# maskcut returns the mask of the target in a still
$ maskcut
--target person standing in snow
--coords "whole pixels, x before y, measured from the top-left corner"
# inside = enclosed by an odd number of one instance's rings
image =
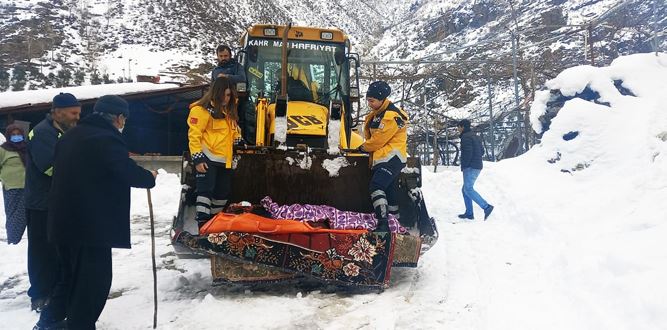
[[[220,77],[215,80],[212,86],[202,98],[190,106],[190,113],[187,120],[189,127],[188,135],[189,143],[189,150],[196,169],[196,219],[201,226],[214,215],[222,211],[228,201],[228,197],[231,191],[231,171],[233,159],[233,147],[236,142],[241,141],[241,134],[238,124],[237,99],[234,85],[231,79]]]
[[[484,220],[486,220],[494,209],[494,206],[486,202],[474,189],[474,184],[480,173],[483,167],[482,156],[484,152],[480,138],[471,130],[471,121],[464,119],[458,123],[457,128],[460,134],[461,156],[461,168],[463,175],[463,182],[462,191],[465,207],[465,213],[457,215],[459,218],[473,220],[474,218],[472,200],[484,210]]]
[[[364,127],[365,142],[359,147],[360,151],[370,153],[370,160],[372,168],[372,175],[369,187],[370,194],[378,224],[375,231],[380,232],[389,232],[388,221],[388,213],[400,219],[397,196],[398,192],[398,179],[402,169],[406,166],[407,156],[407,134],[408,116],[405,111],[395,106],[388,98],[391,92],[390,86],[385,81],[377,81],[370,84],[366,94],[367,103],[371,111],[365,118]]]
[[[232,57],[232,52],[230,47],[226,45],[219,45],[216,50],[216,52],[218,63],[216,67],[212,70],[211,77],[212,84],[217,78],[222,77],[227,78],[231,80],[233,84],[240,82],[245,82],[246,78],[243,66]]]
[[[6,141],[0,147],[0,181],[2,182],[4,203],[6,218],[6,224],[7,240],[8,244],[18,244],[22,237],[26,227],[26,222],[24,201],[25,167],[27,155],[25,138],[23,128],[13,124],[7,127],[5,135]]]
[[[60,93],[53,98],[51,112],[29,132],[27,145],[28,155],[26,169],[26,176],[24,192],[27,224],[28,252],[28,272],[30,283],[28,294],[31,299],[31,308],[39,312],[47,302],[58,279],[60,272],[55,246],[47,240],[48,194],[51,186],[55,148],[57,142],[66,131],[75,126],[79,119],[81,111],[81,105],[74,95],[67,93]]]
[[[129,151],[121,133],[129,114],[128,102],[118,96],[108,95],[99,98],[93,108],[93,113],[81,120],[80,124],[70,130],[61,138],[56,147],[52,187],[49,198],[48,237],[56,246],[62,270],[61,279],[41,314],[35,329],[95,329],[95,324],[105,305],[112,283],[112,248],[130,248],[130,187],[149,188],[154,186],[157,172],[144,169],[129,158]]]

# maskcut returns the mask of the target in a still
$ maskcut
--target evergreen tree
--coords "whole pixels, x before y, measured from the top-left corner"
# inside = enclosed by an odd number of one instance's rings
[[[25,68],[21,65],[17,65],[14,69],[12,73],[11,82],[11,86],[13,91],[19,91],[24,90],[26,83],[26,75]]]
[[[102,79],[101,79],[99,74],[97,71],[93,71],[93,72],[90,77],[91,83],[93,85],[99,85],[102,83]]]
[[[77,86],[82,86],[85,80],[85,73],[83,70],[79,69],[77,69],[74,75],[74,84]]]
[[[59,70],[57,74],[56,85],[56,87],[65,87],[69,86],[72,79],[72,76],[71,71],[66,68],[62,68],[64,69]]]
[[[54,73],[52,72],[51,72],[46,76],[45,81],[45,85],[48,86],[53,86],[55,85],[56,77]]]
[[[38,71],[36,67],[30,67],[27,72],[27,76],[26,80],[29,84],[27,89],[32,90],[43,89],[45,85],[45,82],[46,78],[43,74]]]
[[[4,67],[0,67],[0,92],[3,92],[8,90],[9,89],[10,81],[10,76],[6,69]]]
[[[104,73],[102,76],[103,82],[105,84],[109,84],[114,83],[110,78],[108,73]]]

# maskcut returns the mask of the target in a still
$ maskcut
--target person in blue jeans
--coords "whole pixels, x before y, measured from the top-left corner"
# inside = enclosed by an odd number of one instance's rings
[[[480,138],[471,130],[471,124],[469,120],[464,119],[458,123],[457,128],[460,134],[461,156],[461,169],[463,173],[463,182],[462,191],[465,207],[465,213],[457,215],[459,218],[473,220],[474,216],[472,203],[473,201],[483,209],[484,213],[484,220],[486,220],[494,209],[494,206],[488,203],[479,193],[474,190],[474,184],[480,174],[483,167],[482,156],[484,152]]]

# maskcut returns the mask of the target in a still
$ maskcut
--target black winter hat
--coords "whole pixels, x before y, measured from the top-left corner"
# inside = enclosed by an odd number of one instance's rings
[[[390,95],[391,91],[391,87],[384,81],[375,81],[369,85],[366,95],[366,97],[370,97],[374,98],[378,100],[384,100]]]
[[[61,92],[53,98],[52,103],[52,107],[53,109],[60,108],[65,108],[77,106],[81,106],[81,105],[77,99],[73,94],[69,93],[63,93]]]
[[[100,113],[106,113],[116,115],[123,115],[127,118],[129,115],[129,104],[122,98],[118,96],[114,95],[107,95],[100,97],[94,106],[93,111]]]
[[[465,130],[470,130],[471,128],[471,123],[468,119],[464,119],[459,121],[457,126],[465,128],[463,129]]]

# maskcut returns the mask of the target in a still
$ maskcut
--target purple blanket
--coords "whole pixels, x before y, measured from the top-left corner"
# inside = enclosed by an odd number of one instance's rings
[[[372,230],[376,228],[377,224],[377,219],[371,214],[339,210],[333,207],[324,205],[295,204],[289,205],[280,205],[275,202],[268,196],[261,200],[260,204],[270,213],[273,218],[280,219],[292,219],[311,222],[323,222],[328,219],[331,229],[361,229]],[[391,232],[404,234],[408,231],[399,224],[398,220],[393,215],[389,215],[388,223]]]

